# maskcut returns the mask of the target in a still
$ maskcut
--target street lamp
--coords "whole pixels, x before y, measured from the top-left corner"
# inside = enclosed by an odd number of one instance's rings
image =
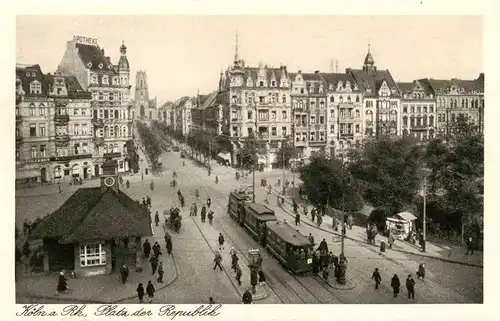
[[[423,169],[422,167],[423,179],[423,225],[422,230],[423,228],[422,239],[421,243],[423,253],[424,252],[426,252],[426,204],[427,184],[427,176],[431,173],[430,169],[424,167]]]
[[[256,141],[258,129],[257,124],[257,105],[255,99],[254,102],[254,109],[255,125],[254,142],[252,142],[252,148],[255,153],[253,156],[254,157],[253,162],[253,193],[252,200],[255,204],[255,196],[256,198],[255,191],[255,178],[256,164],[258,161],[256,149]]]
[[[339,284],[346,285],[346,275],[347,263],[344,252],[344,243],[345,235],[344,231],[345,217],[345,206],[344,187],[342,190],[342,209],[341,213],[342,217],[341,234],[341,252],[339,260],[339,272],[337,280]],[[343,154],[341,160],[342,164],[341,181],[343,184],[345,180],[345,164]]]

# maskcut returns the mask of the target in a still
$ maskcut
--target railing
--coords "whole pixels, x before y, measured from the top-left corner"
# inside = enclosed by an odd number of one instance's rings
[[[35,158],[25,159],[24,162],[24,164],[28,164],[39,163],[49,162],[51,159],[48,157],[37,157]]]
[[[56,146],[64,146],[68,144],[70,140],[70,139],[69,135],[65,134],[66,135],[56,135],[55,138],[55,142]]]
[[[66,107],[69,102],[70,101],[66,98],[55,98],[54,103],[56,108],[57,107]]]
[[[352,133],[340,133],[340,135],[339,133],[340,137],[347,138],[354,137],[354,134]]]
[[[55,125],[64,125],[68,123],[69,121],[69,115],[66,114],[62,115],[56,114],[55,116],[54,114],[54,119]]]
[[[104,153],[103,156],[105,158],[119,158],[121,157],[121,153],[119,152],[111,152],[107,153]]]
[[[93,118],[92,121],[91,121],[94,127],[102,127],[104,126],[104,122],[103,119],[99,119]]]

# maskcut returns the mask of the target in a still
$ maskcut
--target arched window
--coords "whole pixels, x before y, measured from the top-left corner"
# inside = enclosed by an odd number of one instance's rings
[[[39,115],[45,115],[45,107],[43,103],[42,102],[39,106]]]
[[[432,127],[434,126],[434,117],[435,116],[431,115],[429,117],[429,126]]]
[[[108,126],[104,126],[104,137],[109,137],[109,128]]]
[[[397,119],[397,112],[395,111],[391,111],[390,114],[390,121],[393,122],[394,120],[394,123]]]
[[[117,124],[115,127],[115,136],[118,137],[120,136],[119,126]]]
[[[359,103],[360,99],[358,94],[356,97],[356,102]]]
[[[347,99],[348,103],[350,103],[351,102],[351,98],[348,94]]]
[[[35,105],[33,103],[31,104],[30,105],[29,112],[30,116],[34,116],[36,113]]]
[[[369,111],[366,111],[366,119],[367,121],[372,122],[373,120],[373,112],[371,110],[367,110]]]
[[[414,127],[415,125],[415,117],[416,116],[412,115],[410,117],[410,127]]]
[[[342,94],[339,98],[339,102],[342,103],[343,103],[343,98]]]
[[[333,95],[331,96],[330,97],[330,102],[333,103],[334,103],[334,99],[335,100]]]
[[[422,117],[423,121],[423,126],[427,126],[427,116],[425,115]]]

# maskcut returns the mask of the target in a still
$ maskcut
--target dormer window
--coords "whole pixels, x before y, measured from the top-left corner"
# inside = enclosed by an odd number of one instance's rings
[[[33,76],[31,77],[36,77],[36,73],[34,72],[33,71],[31,75]]]
[[[92,63],[90,62],[87,64],[88,68],[92,68]]]
[[[98,66],[99,69],[102,69],[103,68],[103,64],[101,62]]]
[[[108,65],[108,69],[113,69],[113,65]]]
[[[119,85],[119,78],[115,77],[114,79],[113,77],[113,85]]]
[[[333,91],[333,84],[329,84],[329,90],[332,91]]]
[[[30,93],[33,94],[41,94],[41,83],[39,81],[35,80],[30,83]]]
[[[350,88],[350,83],[348,80],[346,83],[346,87],[349,88]]]
[[[319,88],[319,93],[323,93],[324,89],[323,85],[322,84]]]
[[[31,73],[30,75],[30,72],[27,72],[26,75],[28,77],[30,77]]]
[[[276,81],[272,81],[271,84],[272,87],[275,87],[276,85]]]
[[[91,83],[93,84],[97,84],[98,82],[98,80],[97,75],[93,74],[91,74]]]
[[[263,87],[264,85],[264,81],[260,81],[259,84],[260,87]]]
[[[102,84],[108,84],[108,76],[103,76],[102,79]]]

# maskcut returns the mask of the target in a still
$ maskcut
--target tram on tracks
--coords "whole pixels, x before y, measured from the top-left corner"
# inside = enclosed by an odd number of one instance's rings
[[[263,204],[251,202],[251,197],[243,191],[235,191],[230,193],[228,205],[228,214],[250,234],[256,242],[267,249],[269,253],[275,257],[285,268],[293,274],[301,274],[306,273],[312,270],[312,266],[313,246],[306,237],[287,223],[277,219],[273,210]]]

